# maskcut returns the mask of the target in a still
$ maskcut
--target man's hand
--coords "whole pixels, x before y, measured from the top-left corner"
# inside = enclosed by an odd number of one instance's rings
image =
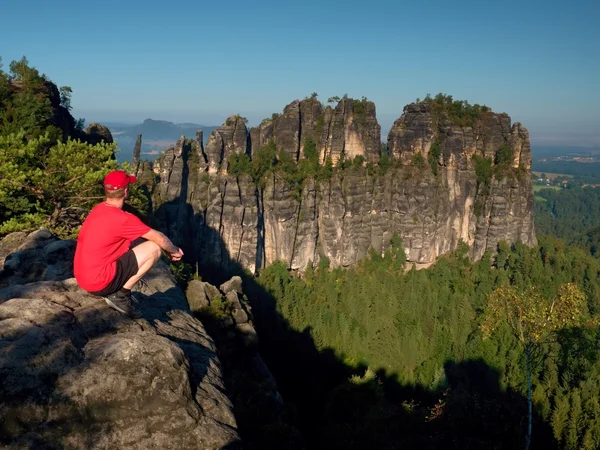
[[[173,261],[180,261],[183,255],[183,251],[172,243],[164,234],[156,230],[152,229],[141,237],[145,239],[156,243],[170,256]]]
[[[171,253],[170,256],[173,262],[174,261],[180,261],[184,254],[182,250],[179,247],[175,253]]]

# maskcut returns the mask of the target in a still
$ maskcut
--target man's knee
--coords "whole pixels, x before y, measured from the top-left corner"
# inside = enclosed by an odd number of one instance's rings
[[[155,242],[151,242],[152,246],[152,258],[156,263],[161,256],[161,247],[157,244]]]
[[[151,241],[146,241],[146,242],[133,248],[133,252],[136,254],[136,258],[139,266],[140,266],[148,261],[152,261],[153,264],[160,258],[161,254],[161,249],[159,245]]]

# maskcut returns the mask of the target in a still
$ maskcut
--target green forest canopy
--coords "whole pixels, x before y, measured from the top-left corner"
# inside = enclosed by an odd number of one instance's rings
[[[536,199],[534,213],[536,231],[537,235],[547,235],[562,238],[570,242],[581,239],[590,229],[600,226],[600,189],[575,187],[575,188],[555,190],[543,189],[535,194],[541,199]]]
[[[305,378],[311,379],[311,370],[294,366],[295,357],[294,342],[285,340],[277,330],[287,326],[299,333],[308,333],[321,353],[330,349],[349,367],[370,367],[368,386],[380,393],[365,397],[365,393],[350,404],[335,393],[342,389],[355,389],[360,380],[333,388],[309,388],[325,398],[327,418],[317,415],[311,424],[320,442],[331,443],[332,448],[366,448],[370,443],[378,448],[393,448],[391,444],[438,445],[447,438],[468,445],[471,431],[448,429],[448,422],[461,422],[460,413],[474,421],[467,411],[453,410],[453,421],[438,410],[464,401],[466,408],[476,408],[476,398],[465,399],[466,392],[455,391],[448,379],[448,365],[468,361],[480,361],[498,374],[498,390],[525,394],[526,381],[522,347],[505,323],[500,323],[489,339],[483,339],[481,325],[488,296],[498,288],[508,286],[520,292],[537,285],[541,298],[550,299],[567,283],[575,283],[585,296],[587,313],[600,313],[600,263],[581,250],[569,247],[559,240],[542,237],[539,246],[532,248],[517,243],[512,247],[501,243],[495,256],[488,252],[479,263],[469,263],[464,246],[453,254],[442,257],[431,269],[403,272],[403,254],[389,252],[383,257],[373,254],[351,269],[329,269],[325,259],[315,271],[309,267],[302,278],[290,275],[284,264],[275,264],[261,271],[259,282],[276,300],[277,314],[258,330],[268,341],[268,354],[276,372],[297,391]],[[543,423],[552,428],[550,438],[562,448],[598,448],[600,444],[600,406],[597,395],[600,390],[599,332],[597,328],[560,330],[556,339],[543,343],[543,355],[537,358],[533,372],[533,397],[537,413],[532,448],[541,448]],[[394,396],[384,389],[372,375],[382,370],[381,379],[392,377],[399,385],[443,395],[444,400],[427,402],[418,396],[404,398],[412,411],[407,420],[405,408],[395,413]],[[489,448],[513,448],[524,444],[524,412],[508,420],[515,429],[508,435],[500,431],[506,423],[485,424]],[[352,422],[343,410],[359,410],[360,422]],[[482,415],[487,416],[502,405],[493,400]],[[401,419],[413,423],[414,429],[402,431]],[[390,421],[400,428],[381,428],[377,423]],[[438,421],[428,419],[436,410],[440,415]],[[255,299],[255,310],[260,311],[261,299]],[[314,409],[321,400],[311,397]],[[376,437],[370,430],[379,430]],[[283,321],[279,327],[272,322]],[[302,390],[303,397],[311,394]]]

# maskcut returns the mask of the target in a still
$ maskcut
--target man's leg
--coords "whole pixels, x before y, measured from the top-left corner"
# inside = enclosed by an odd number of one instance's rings
[[[161,254],[161,249],[159,245],[151,241],[146,241],[132,248],[138,264],[138,269],[137,273],[127,280],[123,287],[126,289],[131,290],[135,285],[152,267],[160,258]]]

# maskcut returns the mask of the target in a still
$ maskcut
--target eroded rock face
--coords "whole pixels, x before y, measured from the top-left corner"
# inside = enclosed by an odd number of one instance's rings
[[[85,136],[86,141],[93,145],[102,142],[109,144],[114,142],[112,135],[108,127],[102,125],[95,122],[91,122],[88,126],[85,131],[86,138]]]
[[[395,121],[388,136],[388,149],[391,156],[401,159],[405,164],[411,164],[412,157],[418,152],[427,160],[433,145],[437,143],[441,154],[437,163],[443,166],[463,170],[471,169],[473,155],[494,159],[501,146],[505,145],[513,151],[514,159],[512,167],[517,168],[521,166],[526,170],[531,169],[531,151],[528,131],[518,122],[512,125],[510,117],[504,113],[498,114],[490,111],[482,113],[479,119],[475,120],[473,126],[458,126],[448,120],[436,117],[430,105],[425,103],[407,105],[402,116]]]
[[[330,107],[326,109],[323,124],[324,129],[321,138],[320,161],[324,163],[330,157],[334,165],[342,158],[351,160],[360,155],[370,162],[378,161],[380,153],[380,128],[376,118],[374,102],[342,99],[333,111]]]
[[[140,159],[142,144],[142,134],[138,134],[136,140],[133,151],[132,167],[133,173],[137,173],[138,170],[140,165]]]
[[[512,124],[509,115],[485,112],[469,127],[462,127],[435,116],[427,104],[410,104],[393,126],[388,137],[388,151],[397,163],[383,175],[364,166],[338,172],[326,181],[305,180],[300,192],[277,174],[270,175],[257,187],[248,175],[209,174],[193,167],[188,178],[178,176],[185,170],[172,169],[168,158],[157,168],[167,185],[187,186],[186,191],[164,186],[159,189],[162,200],[169,203],[174,218],[165,229],[171,237],[183,245],[192,242],[194,258],[201,264],[238,265],[253,271],[279,260],[284,260],[290,269],[301,270],[327,256],[333,266],[350,266],[366,256],[371,248],[380,253],[386,250],[395,232],[402,238],[409,262],[422,266],[432,264],[441,254],[454,250],[461,240],[471,246],[471,256],[478,260],[487,249],[494,249],[501,240],[509,242],[521,241],[528,245],[536,244],[533,222],[533,191],[529,175],[531,156],[528,132],[521,124]],[[313,98],[289,104],[282,115],[276,116],[250,131],[251,153],[272,140],[295,157],[303,157],[303,143],[307,136],[315,142],[321,161],[347,159],[360,155],[370,162],[379,162],[380,138],[372,102],[343,99],[335,108],[323,107]],[[473,155],[496,161],[501,148],[512,152],[513,160],[508,171],[500,171],[483,184],[476,173]],[[412,164],[415,153],[422,153],[421,166]],[[222,148],[235,146],[222,141]],[[434,148],[438,156],[430,157]],[[223,140],[224,133],[216,133]]]
[[[273,119],[264,121],[259,127],[250,130],[251,152],[254,155],[258,149],[265,146],[272,140],[278,150],[283,150],[290,154],[295,161],[304,156],[304,146],[308,139],[315,143],[321,164],[330,158],[335,166],[341,158],[352,159],[360,155],[370,162],[379,160],[380,146],[380,126],[377,121],[374,103],[366,100],[342,99],[335,108],[328,106],[324,108],[316,98],[308,98],[301,101],[296,100],[284,108],[283,114],[275,115]]]
[[[213,131],[208,139],[205,152],[208,162],[208,169],[210,174],[223,173],[227,173],[228,161],[230,155],[236,153],[249,153],[248,148],[248,131],[244,119],[238,115],[234,115],[229,117],[221,127]]]
[[[188,287],[187,294],[192,310],[198,314],[218,346],[220,358],[223,363],[225,379],[228,388],[228,395],[232,400],[242,435],[245,441],[254,448],[293,449],[305,449],[304,440],[291,419],[278,390],[276,381],[259,354],[259,337],[254,327],[252,309],[244,293],[243,279],[236,275],[218,288],[200,280],[193,280]]]
[[[72,240],[60,240],[44,228],[39,230],[29,234],[19,232],[10,234],[0,241],[0,288],[11,285],[22,284],[38,281],[60,280],[73,277],[73,255],[77,244]]]
[[[22,284],[39,275],[37,268],[28,274],[26,261],[38,259],[49,261],[60,252],[66,252],[59,260],[72,261],[74,248],[71,241],[59,241],[42,231],[23,239],[19,234],[3,244],[13,243],[16,251],[7,256],[0,277],[3,281],[10,280],[10,285],[0,290],[0,429],[0,443],[15,448],[71,448],[75,449],[126,448],[138,449],[157,448],[173,449],[186,448],[210,449],[241,448],[232,406],[226,395],[219,361],[214,343],[200,322],[191,315],[185,298],[174,282],[166,264],[160,263],[148,274],[136,293],[143,318],[134,321],[108,308],[102,300],[81,290],[73,278],[68,278],[68,267],[51,277],[46,270],[42,275],[48,280]]]

